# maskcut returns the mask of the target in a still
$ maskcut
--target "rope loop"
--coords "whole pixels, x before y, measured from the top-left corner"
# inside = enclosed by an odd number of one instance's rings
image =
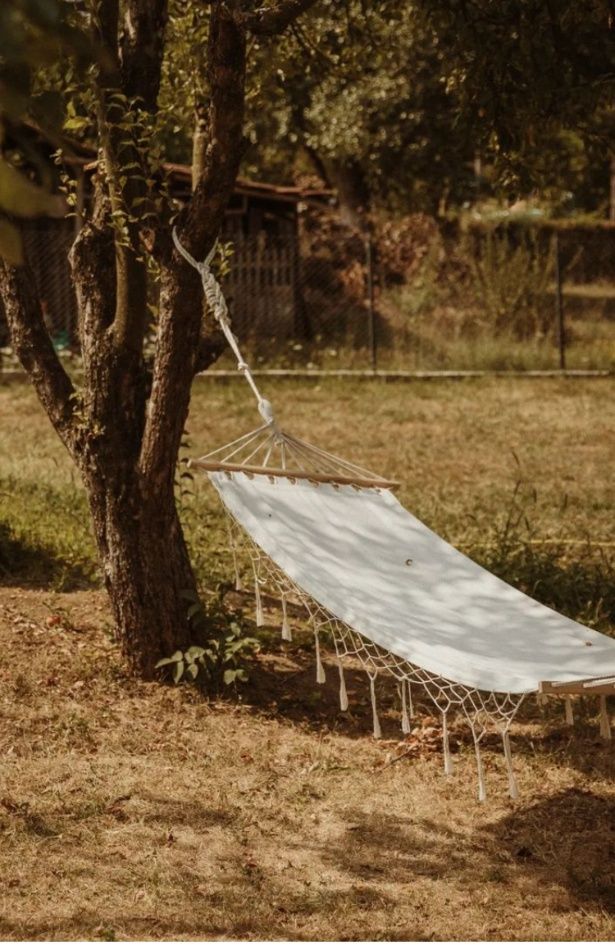
[[[237,360],[237,369],[245,378],[249,384],[256,399],[259,412],[267,424],[276,430],[276,426],[273,408],[270,402],[262,397],[254,378],[249,365],[242,356],[237,340],[232,331],[228,311],[228,307],[221,287],[211,269],[211,265],[217,246],[216,240],[204,261],[198,262],[185,248],[180,241],[175,227],[173,227],[172,237],[175,247],[182,257],[194,268],[200,273],[204,295],[208,306],[211,310]]]

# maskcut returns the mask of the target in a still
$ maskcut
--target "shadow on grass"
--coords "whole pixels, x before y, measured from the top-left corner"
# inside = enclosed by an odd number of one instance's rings
[[[596,904],[610,914],[615,914],[615,798],[597,795],[577,789],[570,789],[526,807],[520,807],[496,823],[484,827],[481,834],[490,840],[494,840],[498,850],[505,852],[511,860],[523,864],[523,869],[536,875],[536,882],[544,884],[546,890],[552,882],[564,887],[576,898],[578,906],[590,903]]]
[[[54,549],[36,541],[30,542],[15,535],[7,524],[0,520],[0,585],[36,588],[52,588],[59,591],[70,591],[98,587],[94,567],[80,561],[70,561]]]
[[[543,888],[546,899],[553,897],[555,886],[566,890],[573,898],[572,908],[596,906],[610,914],[615,914],[615,799],[571,789],[528,806],[519,806],[503,818],[479,827],[469,835],[419,817],[401,818],[382,813],[349,812],[345,832],[325,855],[333,864],[351,875],[371,883],[406,883],[419,875],[460,885],[517,884],[520,875],[531,880],[532,886]]]
[[[344,673],[349,702],[349,711],[340,712],[338,667],[327,652],[322,651],[327,680],[321,685],[316,684],[314,652],[310,643],[279,644],[276,630],[265,628],[255,632],[265,634],[264,651],[250,669],[249,683],[241,690],[242,701],[266,717],[281,717],[317,734],[330,730],[351,739],[369,739],[374,731],[368,680],[365,671],[345,667]],[[589,696],[576,700],[574,706],[574,726],[566,725],[564,700],[552,698],[546,706],[539,706],[534,696],[527,696],[511,729],[514,756],[539,759],[560,767],[579,770],[588,775],[610,779],[615,778],[615,754],[611,742],[607,742],[599,735],[598,698]],[[403,752],[400,702],[396,681],[383,675],[377,682],[378,711],[384,740],[398,740]],[[412,728],[430,725],[440,731],[441,719],[433,702],[420,686],[413,688],[413,701],[416,714]],[[463,716],[458,714],[449,724],[452,752],[464,750],[470,765],[474,750],[472,733]],[[500,733],[488,732],[481,741],[482,748],[500,762],[502,755],[502,742]],[[438,735],[428,740],[420,754],[437,754],[441,749]],[[403,763],[413,764],[412,757]]]
[[[350,876],[372,884],[385,883],[405,884],[415,877],[428,877],[436,879],[450,879],[467,869],[468,857],[467,842],[445,824],[436,824],[423,817],[400,817],[377,811],[352,810],[347,812],[345,831],[338,841],[323,853],[327,861]]]

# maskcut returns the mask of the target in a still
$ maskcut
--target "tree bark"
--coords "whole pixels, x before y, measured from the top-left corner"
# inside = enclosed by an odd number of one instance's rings
[[[155,675],[155,662],[179,649],[185,650],[194,639],[186,616],[190,602],[197,599],[197,588],[179,518],[172,486],[163,494],[151,492],[134,470],[130,473],[108,455],[98,458],[84,474],[105,586],[108,593],[123,654],[133,672],[148,680]]]
[[[175,503],[174,484],[177,453],[188,410],[188,395],[175,387],[176,409],[165,425],[168,462],[164,467],[144,464],[144,437],[150,381],[141,353],[117,342],[113,320],[115,309],[113,294],[106,291],[116,260],[111,230],[87,223],[72,249],[71,260],[81,320],[84,381],[78,404],[79,423],[88,433],[79,443],[75,457],[86,488],[105,586],[110,600],[123,653],[131,669],[143,678],[153,678],[157,660],[191,644],[191,631],[187,617],[188,597],[196,599],[198,592]],[[176,352],[189,375],[192,369],[190,334]],[[180,292],[186,311],[200,304],[199,294],[185,291]],[[178,275],[170,275],[178,292]]]

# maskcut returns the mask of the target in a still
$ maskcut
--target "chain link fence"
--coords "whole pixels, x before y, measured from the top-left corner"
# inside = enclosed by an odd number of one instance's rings
[[[377,237],[343,225],[337,218],[319,216],[303,222],[295,241],[278,242],[260,237],[237,242],[225,286],[237,333],[257,367],[288,370],[433,371],[614,370],[615,364],[615,227],[597,227],[561,229],[537,226],[444,228],[423,217],[383,225]],[[216,367],[232,368],[230,357]]]
[[[71,278],[68,254],[75,236],[75,223],[69,219],[39,219],[25,221],[21,226],[24,254],[31,271],[42,307],[44,317],[50,336],[58,350],[77,350],[77,312],[75,294]],[[6,357],[10,357],[8,330],[0,302],[0,345]]]
[[[235,330],[255,368],[294,371],[340,371],[443,372],[568,369],[610,371],[615,367],[615,227],[596,227],[555,230],[543,227],[444,229],[425,217],[385,223],[374,236],[346,225],[331,214],[300,213],[296,234],[282,238],[262,232],[250,237],[236,237],[224,286]],[[27,223],[23,232],[26,252],[39,291],[48,328],[56,348],[77,353],[76,308],[67,255],[74,236],[73,222],[44,220]],[[213,370],[234,369],[230,355],[225,355]],[[8,348],[8,338],[0,312],[0,344]]]

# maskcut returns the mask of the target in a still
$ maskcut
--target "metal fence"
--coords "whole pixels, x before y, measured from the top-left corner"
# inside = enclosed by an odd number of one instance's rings
[[[295,371],[389,371],[556,370],[612,370],[615,366],[615,263],[607,246],[597,264],[597,253],[574,233],[527,241],[476,234],[463,238],[457,233],[443,238],[434,227],[402,232],[393,227],[376,238],[343,225],[339,220],[317,218],[301,222],[295,238],[284,240],[264,234],[236,240],[230,270],[223,283],[235,329],[256,368]],[[41,298],[49,332],[57,348],[78,352],[75,302],[67,256],[75,232],[70,221],[29,222],[24,233],[26,251]],[[214,369],[233,368],[230,356],[225,355]],[[3,331],[0,317],[0,343],[7,344]]]
[[[300,231],[296,243],[250,240],[237,244],[225,288],[238,335],[257,366],[281,370],[442,371],[495,370],[612,370],[615,366],[615,262],[607,246],[601,258],[575,234],[544,233],[540,240],[506,234],[478,233],[441,238],[434,227],[400,235],[395,228],[382,240],[337,223]],[[228,357],[218,367],[233,367]]]

